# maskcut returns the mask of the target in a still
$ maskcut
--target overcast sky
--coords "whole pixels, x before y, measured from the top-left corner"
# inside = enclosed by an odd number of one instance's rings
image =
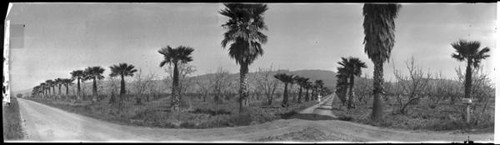
[[[151,72],[164,76],[168,75],[158,66],[163,57],[157,52],[161,47],[169,45],[175,47],[182,45],[194,48],[192,65],[197,68],[195,75],[215,72],[220,66],[234,73],[239,72],[239,67],[228,55],[228,51],[220,46],[224,30],[221,26],[227,19],[217,13],[224,5],[214,3],[198,4],[131,4],[23,4],[15,3],[7,18],[13,24],[25,24],[24,37],[24,48],[10,49],[10,78],[13,91],[30,88],[48,79],[70,77],[70,71],[84,68],[88,66],[101,66],[106,69],[105,76],[109,74],[109,66],[123,62],[135,65],[146,73]],[[256,60],[250,67],[251,72],[260,67],[268,67],[272,64],[274,68],[293,70],[310,69],[318,69],[336,71],[337,63],[341,57],[358,57],[369,66],[362,73],[372,76],[373,64],[363,51],[362,4],[274,4],[268,4],[269,9],[263,17],[270,30],[262,32],[268,36],[268,43],[263,45],[264,55]],[[448,78],[456,78],[455,68],[460,66],[464,69],[465,64],[452,59],[451,55],[454,51],[450,44],[460,39],[481,41],[482,47],[489,47],[496,54],[495,26],[496,22],[496,4],[403,4],[396,22],[396,42],[391,55],[391,62],[384,65],[385,80],[394,80],[392,63],[398,68],[403,69],[405,60],[414,55],[417,64],[434,73],[441,72]],[[485,72],[492,74],[495,55],[483,62]]]

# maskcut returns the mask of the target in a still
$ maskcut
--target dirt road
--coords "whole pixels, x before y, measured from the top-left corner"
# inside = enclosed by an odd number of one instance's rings
[[[330,97],[319,104],[306,109],[298,115],[307,115],[328,116],[330,117],[309,120],[300,118],[284,119],[257,125],[227,128],[203,129],[165,129],[142,127],[127,126],[115,124],[68,112],[31,101],[23,99],[19,99],[20,110],[27,136],[26,140],[31,141],[43,141],[88,142],[99,141],[97,142],[114,141],[126,142],[129,141],[149,141],[156,142],[160,141],[175,142],[195,141],[212,142],[259,142],[276,141],[280,142],[297,141],[318,142],[329,141],[352,142],[379,141],[383,142],[392,141],[409,141],[413,142],[430,141],[448,141],[462,142],[467,139],[468,135],[462,134],[455,134],[435,132],[415,132],[386,129],[365,125],[336,120],[330,120],[336,118],[323,111],[334,98]],[[493,134],[477,134],[469,136],[471,140],[493,141]]]

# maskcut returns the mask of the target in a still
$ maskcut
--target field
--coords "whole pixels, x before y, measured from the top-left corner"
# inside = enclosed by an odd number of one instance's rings
[[[10,102],[11,100],[10,105],[4,104],[2,104],[3,125],[3,136],[4,140],[20,140],[24,138],[24,135],[22,129],[21,121],[20,117],[19,106],[15,97],[11,97]]]
[[[356,108],[352,109],[348,109],[337,99],[333,108],[332,112],[342,120],[349,121],[383,127],[410,130],[450,131],[456,132],[481,133],[487,132],[492,134],[494,130],[494,96],[487,101],[485,101],[472,105],[471,123],[467,124],[464,120],[466,115],[464,110],[466,106],[459,101],[453,102],[451,100],[447,100],[436,103],[427,97],[422,98],[416,103],[409,105],[405,114],[400,113],[400,104],[397,103],[395,96],[391,96],[384,99],[384,117],[382,121],[378,122],[372,122],[370,119],[372,104],[372,99],[368,98],[366,102],[356,102]]]
[[[226,97],[218,104],[214,103],[211,99],[206,99],[205,102],[197,95],[191,95],[183,96],[183,100],[181,104],[182,111],[177,113],[169,111],[170,102],[170,98],[168,94],[159,94],[150,96],[142,96],[142,103],[137,105],[136,96],[130,95],[122,98],[122,104],[117,103],[109,104],[110,96],[102,96],[103,100],[93,103],[89,100],[76,102],[71,99],[49,99],[29,98],[31,100],[72,112],[115,123],[128,125],[169,128],[204,128],[227,127],[251,125],[267,122],[278,119],[286,118],[298,111],[304,109],[317,103],[316,101],[305,102],[298,104],[292,101],[289,107],[281,107],[281,98],[277,94],[272,105],[264,105],[267,101],[262,96],[262,100],[251,99],[250,104],[242,114],[238,112],[239,105],[237,102],[237,95],[230,95]]]

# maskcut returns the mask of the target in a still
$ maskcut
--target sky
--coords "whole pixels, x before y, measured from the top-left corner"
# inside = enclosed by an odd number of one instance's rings
[[[175,47],[182,45],[194,48],[192,65],[196,67],[196,72],[192,75],[198,75],[215,72],[219,66],[233,73],[239,72],[239,66],[228,56],[228,51],[220,45],[225,30],[220,26],[228,20],[217,12],[225,7],[216,3],[163,3],[159,4],[149,3],[101,3],[97,4],[85,3],[14,3],[6,19],[12,24],[24,24],[23,47],[10,49],[10,75],[11,87],[13,91],[31,88],[48,79],[69,78],[71,71],[85,68],[89,66],[101,66],[106,69],[105,76],[110,73],[109,66],[123,62],[132,64],[146,73],[155,73],[162,77],[169,75],[158,65],[164,57],[157,52],[168,45]],[[373,76],[373,64],[364,52],[362,4],[330,4],[320,3],[308,4],[273,3],[268,5],[269,9],[264,15],[264,20],[269,29],[262,32],[268,36],[268,42],[263,45],[264,55],[258,58],[250,67],[250,71],[256,71],[259,67],[294,70],[311,69],[331,70],[335,72],[341,57],[358,57],[369,66],[363,70],[363,75]],[[447,78],[456,79],[455,67],[465,67],[465,62],[458,62],[450,57],[454,50],[450,44],[460,39],[481,41],[481,47],[492,48],[491,57],[483,61],[484,71],[492,77],[496,55],[496,3],[470,4],[414,4],[404,3],[395,21],[396,27],[396,41],[389,62],[384,64],[384,78],[389,81],[394,80],[393,68],[405,69],[404,62],[413,56],[417,65],[426,71],[434,73],[440,72]]]

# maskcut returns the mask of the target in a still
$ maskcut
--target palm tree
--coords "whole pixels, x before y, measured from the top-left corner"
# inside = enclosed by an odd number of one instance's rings
[[[46,83],[40,83],[40,85],[39,85],[41,89],[42,93],[43,96],[41,97],[45,97],[47,91],[46,90],[47,87],[45,86],[47,86]]]
[[[335,92],[338,98],[341,100],[343,106],[344,105],[345,105],[347,98],[346,100],[346,95],[348,87],[348,78],[349,76],[345,68],[343,67],[337,67],[337,72],[336,76],[337,80],[336,86],[336,90]]]
[[[218,12],[221,13],[220,14],[229,18],[229,19],[222,27],[228,30],[224,34],[224,38],[221,43],[224,49],[229,43],[229,56],[237,61],[235,62],[240,65],[240,82],[239,93],[240,97],[239,102],[240,103],[239,112],[242,112],[244,106],[248,106],[248,77],[248,67],[256,60],[258,56],[263,55],[263,49],[261,45],[267,42],[267,36],[259,31],[268,29],[264,22],[263,15],[268,8],[266,4],[224,4],[226,8]]]
[[[89,80],[92,80],[92,78],[90,74],[88,74],[90,73],[84,70],[81,78],[82,88],[82,98],[83,100],[87,99],[86,96],[86,91],[85,82]]]
[[[299,85],[299,92],[298,96],[297,103],[301,103],[303,88],[304,88],[306,83],[306,82],[310,79],[298,76],[295,76],[294,78],[295,82]]]
[[[308,81],[307,80],[304,84],[304,87],[306,90],[305,94],[306,92],[305,101],[307,102],[311,100],[310,96],[309,91],[310,90],[314,87],[313,86],[312,82]],[[311,95],[312,97],[312,94]]]
[[[46,80],[45,82],[48,89],[48,94],[50,95],[51,94],[51,90],[54,85],[54,81],[52,80]],[[53,95],[55,91],[53,91],[52,93]]]
[[[111,72],[110,77],[114,77],[119,75],[121,78],[121,83],[120,96],[124,95],[126,92],[125,81],[125,77],[128,76],[133,76],[136,71],[137,73],[137,69],[135,69],[133,65],[130,65],[126,63],[119,63],[121,64],[110,66],[110,68]],[[138,94],[137,97],[137,104],[141,104],[140,99]],[[114,100],[114,99],[115,98],[111,99]]]
[[[314,87],[314,91],[315,93],[313,97],[314,97],[314,100],[317,100],[318,98],[318,94],[320,93],[321,89],[322,87],[323,89],[324,84],[322,80],[315,80],[313,87]]]
[[[173,75],[172,94],[171,110],[174,111],[179,111],[180,109],[179,107],[181,99],[181,91],[179,87],[179,71],[178,66],[180,63],[184,64],[189,62],[193,60],[191,54],[194,50],[193,48],[185,46],[180,46],[174,49],[169,46],[160,48],[159,53],[163,55],[164,57],[163,61],[160,63],[160,67],[162,67],[166,64],[174,65]]]
[[[69,85],[72,85],[74,80],[75,79],[69,78],[65,79],[62,80],[62,81],[65,86],[66,90],[66,95],[69,95]]]
[[[136,71],[137,73],[137,69],[135,69],[133,65],[130,65],[126,63],[121,63],[117,65],[110,66],[111,71],[112,71],[110,75],[112,77],[118,76],[118,74],[121,78],[121,84],[120,95],[122,95],[126,93],[125,81],[125,77],[128,76],[133,76]]]
[[[374,121],[380,120],[383,116],[383,104],[380,99],[380,96],[383,92],[383,63],[389,59],[395,40],[395,34],[394,36],[395,29],[395,25],[394,21],[401,6],[402,5],[396,4],[365,4],[363,8],[363,13],[364,19],[363,24],[365,37],[363,42],[365,45],[364,49],[368,56],[374,64],[374,77],[373,92],[374,96],[373,107],[371,117]]]
[[[63,82],[62,83],[62,78],[56,78],[54,81],[55,85],[58,86],[58,92],[59,90],[58,95],[61,95],[61,89]]]
[[[349,96],[347,108],[350,109],[350,108],[354,108],[353,100],[354,96],[353,93],[354,81],[355,77],[359,77],[363,71],[360,69],[368,67],[366,65],[366,64],[357,58],[351,57],[347,58],[341,57],[342,61],[337,63],[340,65],[344,68],[346,72],[345,73],[349,76],[347,76],[349,79]]]
[[[481,60],[485,59],[491,55],[486,54],[491,50],[487,47],[483,48],[484,49],[479,50],[481,45],[479,41],[472,41],[460,40],[451,44],[454,49],[455,49],[455,53],[452,54],[452,58],[453,58],[461,62],[464,61],[467,63],[465,81],[464,85],[465,87],[465,98],[470,98],[471,89],[472,75],[472,69],[478,68],[481,61]]]
[[[92,66],[94,67],[90,67],[86,68],[84,72],[88,75],[88,78],[93,80],[93,95],[94,99],[96,99],[98,94],[97,93],[97,80],[98,80],[104,79],[104,76],[102,75],[105,70],[105,69],[99,66]]]
[[[288,106],[288,85],[294,82],[294,77],[293,75],[289,75],[282,73],[277,73],[279,74],[275,74],[274,77],[279,80],[283,82],[284,84],[284,90],[283,97],[282,106]]]
[[[81,94],[81,90],[80,81],[83,79],[84,75],[84,71],[82,70],[75,70],[70,73],[72,77],[72,79],[76,79],[77,81],[77,93],[79,97]]]

